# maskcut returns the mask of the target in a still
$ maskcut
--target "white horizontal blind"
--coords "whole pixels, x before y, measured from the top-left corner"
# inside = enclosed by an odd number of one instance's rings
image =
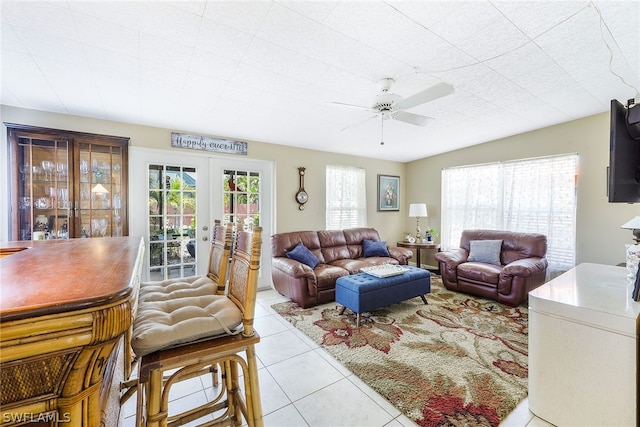
[[[443,209],[442,244],[444,250],[459,247],[459,240],[463,229],[492,229],[546,234],[548,241],[549,274],[553,276],[558,272],[565,271],[575,266],[576,193],[578,154],[564,155],[447,169],[442,171],[442,205]]]
[[[365,227],[367,218],[366,203],[365,170],[361,168],[333,165],[326,166],[326,229],[333,230],[357,227]]]

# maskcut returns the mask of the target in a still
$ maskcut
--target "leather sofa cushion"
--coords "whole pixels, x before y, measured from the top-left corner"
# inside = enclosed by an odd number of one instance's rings
[[[340,277],[344,276],[349,275],[349,272],[341,267],[327,264],[319,264],[314,270],[316,277],[318,290],[331,289],[335,288],[335,281]],[[311,292],[312,296],[316,293]]]
[[[476,282],[480,282],[493,284],[497,286],[501,272],[504,267],[492,264],[473,262],[466,262],[457,266],[457,275],[459,279],[464,279]]]
[[[138,308],[134,322],[131,345],[136,355],[141,356],[163,349],[204,338],[225,335],[227,330],[233,330],[242,323],[242,312],[226,295],[216,295],[217,284],[205,276],[190,280],[171,280],[163,282],[148,282],[141,284]]]
[[[317,232],[325,262],[325,263],[330,264],[335,260],[351,258],[347,245],[344,234],[342,230],[323,230]]]

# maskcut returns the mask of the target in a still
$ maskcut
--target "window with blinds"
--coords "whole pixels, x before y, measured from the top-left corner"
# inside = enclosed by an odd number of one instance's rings
[[[441,240],[443,249],[458,248],[461,232],[465,229],[489,229],[539,233],[547,235],[549,272],[552,277],[575,266],[577,168],[578,154],[562,155],[489,164],[450,168],[442,171],[442,220]]]
[[[346,166],[328,165],[326,168],[326,229],[333,230],[357,227],[365,227],[367,215],[366,206],[365,169]]]

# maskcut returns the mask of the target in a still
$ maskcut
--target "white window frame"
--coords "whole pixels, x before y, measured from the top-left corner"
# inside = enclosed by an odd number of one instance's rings
[[[365,173],[365,169],[350,166],[330,165],[326,165],[326,230],[342,229],[367,226],[367,215]]]

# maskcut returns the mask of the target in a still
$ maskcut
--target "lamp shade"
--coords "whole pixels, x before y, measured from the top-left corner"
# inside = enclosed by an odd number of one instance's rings
[[[640,216],[636,216],[621,226],[621,228],[626,229],[640,229]]]
[[[92,188],[91,192],[93,193],[104,194],[109,193],[109,192],[103,185],[98,183]]]
[[[412,217],[427,217],[427,209],[426,204],[422,203],[417,203],[419,204],[410,204],[409,209],[409,216]]]

